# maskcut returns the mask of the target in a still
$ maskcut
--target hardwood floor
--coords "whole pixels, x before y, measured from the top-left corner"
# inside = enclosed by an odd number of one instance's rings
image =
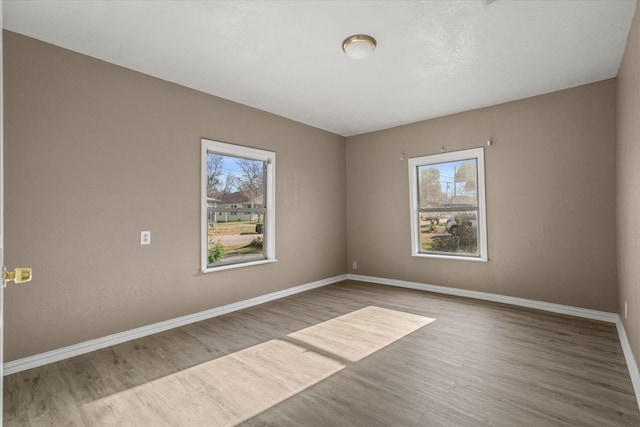
[[[4,378],[4,424],[9,426],[50,425],[212,426],[225,425],[266,426],[627,426],[640,425],[640,415],[615,325],[493,303],[370,284],[343,282],[105,349],[13,375]]]

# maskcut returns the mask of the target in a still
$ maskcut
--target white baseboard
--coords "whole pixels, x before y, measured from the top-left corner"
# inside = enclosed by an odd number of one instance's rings
[[[348,280],[360,281],[393,286],[427,291],[431,292],[483,300],[536,309],[551,312],[585,318],[613,323],[616,323],[619,318],[617,314],[613,313],[570,306],[527,299],[483,292],[413,282],[359,275],[347,274]]]
[[[65,347],[8,362],[3,364],[4,375],[8,375],[55,362],[90,352],[178,327],[215,317],[306,291],[346,280],[348,275],[342,275],[263,295],[245,300],[157,323]]]
[[[638,406],[640,409],[640,375],[637,364],[634,357],[624,326],[620,317],[618,315],[618,320],[616,324],[621,344],[631,379]]]
[[[360,275],[348,274],[346,279],[351,280],[421,290],[437,293],[490,301],[524,307],[595,320],[614,323],[616,326],[635,394],[638,406],[640,409],[640,374],[621,319],[619,314],[539,301],[476,291],[405,281]]]

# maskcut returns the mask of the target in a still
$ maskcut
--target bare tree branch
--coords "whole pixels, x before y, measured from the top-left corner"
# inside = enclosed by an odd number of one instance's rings
[[[260,161],[244,159],[238,159],[236,162],[242,174],[238,188],[246,193],[251,200],[252,200],[261,195],[262,195],[264,172],[264,163]]]
[[[223,172],[222,167],[224,163],[224,159],[222,155],[208,153],[207,158],[207,173],[208,177],[207,184],[207,195],[210,197],[217,197],[220,191],[220,187],[222,183],[222,176]]]

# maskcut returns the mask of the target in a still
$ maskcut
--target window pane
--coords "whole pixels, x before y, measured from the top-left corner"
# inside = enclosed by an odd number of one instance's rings
[[[264,214],[254,214],[251,220],[244,212],[236,212],[236,216],[232,217],[229,212],[212,212],[218,220],[209,222],[208,239],[209,256],[208,263],[211,266],[265,258],[263,246],[264,236]]]
[[[477,158],[465,160],[418,166],[419,208],[478,207],[477,182]]]
[[[468,210],[470,211],[421,212],[419,216],[420,242],[420,253],[442,253],[460,255],[478,256],[478,210]]]
[[[208,237],[208,267],[265,258],[263,245],[264,235],[264,220],[265,172],[266,166],[264,161],[231,156],[208,151],[207,156],[207,215]]]
[[[207,157],[207,197],[223,201],[225,205],[236,207],[255,204],[262,205],[262,201],[253,201],[263,196],[265,162],[261,161],[208,152]]]

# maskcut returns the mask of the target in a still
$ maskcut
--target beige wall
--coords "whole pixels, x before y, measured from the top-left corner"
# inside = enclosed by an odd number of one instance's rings
[[[617,203],[619,298],[620,313],[636,360],[640,360],[640,240],[640,156],[640,4],[636,10],[617,80]],[[624,319],[624,301],[628,302],[628,319]]]
[[[345,138],[278,117],[11,33],[4,32],[5,177],[6,265],[34,267],[34,281],[28,285],[8,287],[5,293],[5,362],[34,354],[345,273]],[[277,263],[202,275],[199,271],[200,225],[200,137],[277,151]],[[140,230],[152,230],[152,246],[139,246]]]
[[[347,138],[347,179],[348,269],[353,260],[358,260],[358,270],[354,273],[507,295],[612,312],[617,310],[615,215],[615,79],[496,106],[363,135]],[[444,145],[446,152],[482,146],[491,137],[495,144],[485,149],[488,243],[489,263],[411,257],[409,213],[408,165],[399,159],[403,152],[410,157],[439,153]]]

